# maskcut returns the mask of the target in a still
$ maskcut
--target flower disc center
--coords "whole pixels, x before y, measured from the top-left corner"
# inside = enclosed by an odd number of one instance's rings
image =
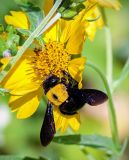
[[[63,76],[62,75],[62,70],[68,71],[68,65],[71,58],[70,54],[67,52],[63,44],[59,42],[53,41],[51,41],[47,43],[43,49],[43,50],[36,52],[32,60],[32,64],[35,72],[38,78],[39,79],[43,82],[46,78],[48,75],[53,74],[59,77]]]

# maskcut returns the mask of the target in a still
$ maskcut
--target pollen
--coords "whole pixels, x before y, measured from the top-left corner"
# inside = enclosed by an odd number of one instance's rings
[[[68,65],[71,58],[70,54],[69,54],[65,48],[64,44],[63,44],[59,42],[53,41],[49,41],[49,42],[45,44],[45,46],[42,50],[38,51],[36,51],[34,56],[32,57],[32,61],[31,61],[34,71],[35,72],[37,76],[39,81],[43,82],[46,78],[48,75],[53,74],[59,77],[62,77],[62,70],[68,71]]]

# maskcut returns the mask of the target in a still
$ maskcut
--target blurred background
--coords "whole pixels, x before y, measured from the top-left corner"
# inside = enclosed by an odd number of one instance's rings
[[[39,136],[41,126],[43,121],[45,106],[44,102],[42,101],[38,110],[31,118],[23,120],[16,119],[15,113],[11,113],[7,103],[9,97],[0,97],[0,155],[13,155],[34,157],[36,158],[40,156],[46,157],[53,160],[105,160],[105,153],[102,151],[89,148],[84,148],[79,146],[71,145],[64,145],[52,143],[47,147],[45,148],[40,145]],[[113,73],[114,79],[117,79],[119,76],[123,66],[129,56],[129,19],[128,21],[129,13],[129,0],[125,0],[121,1],[122,7],[120,11],[115,11],[110,9],[106,9],[108,20],[112,34],[113,44],[113,48],[114,68]],[[110,128],[108,118],[107,107],[106,103],[103,105],[95,107],[91,107],[87,105],[81,110],[81,127],[77,133],[86,134],[92,134],[96,133],[110,136]],[[129,120],[128,116],[129,112],[129,76],[116,91],[114,95],[114,102],[116,107],[119,135],[122,143],[124,139],[129,137]],[[94,41],[87,40],[84,47],[82,54],[86,56],[88,60],[89,60],[96,64],[105,72],[106,57],[105,54],[105,29],[97,30],[97,32]],[[86,67],[84,75],[84,85],[88,88],[93,88],[100,89],[104,91],[104,87],[102,82],[98,74],[90,68]],[[10,10],[18,10],[14,0],[0,0],[0,23],[3,23],[4,19],[4,15],[8,14]],[[129,143],[124,155],[120,160],[129,160]],[[32,1],[42,7],[42,0],[34,0]],[[67,132],[71,132],[70,130]]]

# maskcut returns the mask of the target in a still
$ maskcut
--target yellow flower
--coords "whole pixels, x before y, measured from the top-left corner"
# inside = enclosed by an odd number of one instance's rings
[[[83,18],[83,19],[85,22],[85,29],[86,37],[87,37],[91,40],[93,40],[95,36],[97,29],[98,28],[102,28],[104,26],[104,22],[102,18],[101,13],[98,8],[96,4],[94,3],[90,3],[87,1],[84,3],[86,7],[86,9],[84,12],[83,10],[81,14],[84,15]]]
[[[79,83],[79,88],[82,88],[82,74],[84,69],[85,61],[87,61],[83,57],[72,59],[72,55],[80,54],[82,50],[84,41],[88,37],[93,40],[97,28],[103,25],[102,19],[98,19],[97,21],[91,22],[87,21],[90,19],[94,19],[101,15],[96,6],[88,2],[85,3],[87,8],[84,10],[73,20],[66,21],[61,19],[48,30],[45,34],[44,40],[46,43],[44,48],[40,51],[33,51],[28,49],[14,67],[5,78],[1,83],[3,87],[9,90],[12,95],[9,100],[9,104],[12,110],[13,111],[17,111],[17,118],[21,119],[26,118],[32,115],[36,111],[41,99],[43,95],[43,89],[41,85],[48,75],[53,74],[59,77],[62,77],[62,70],[69,72],[72,77]],[[61,132],[64,132],[69,125],[73,130],[77,130],[80,126],[79,119],[79,114],[73,115],[64,115],[59,111],[58,106],[54,106],[54,121],[55,119],[56,130],[61,129]],[[6,22],[20,28],[27,29],[29,28],[28,21],[25,13],[21,12],[11,12],[13,16],[6,16],[5,18]],[[20,13],[23,17],[22,23],[18,18]],[[49,6],[46,12],[51,8]]]
[[[48,75],[53,74],[59,77],[62,77],[62,70],[69,72],[73,78],[79,82],[79,88],[83,87],[82,86],[82,74],[86,60],[83,57],[72,59],[72,54],[80,54],[83,46],[85,34],[84,22],[80,19],[69,21],[67,24],[65,20],[59,21],[48,30],[45,35],[45,47],[41,51],[37,51],[27,50],[22,57],[15,66],[9,73],[2,82],[2,86],[10,91],[12,95],[9,101],[9,104],[12,110],[13,111],[17,111],[17,118],[26,118],[32,115],[36,110],[40,102],[40,100],[43,94],[43,89],[41,85]],[[69,126],[75,130],[79,129],[79,116],[78,114],[71,116],[62,115],[59,110],[57,106],[54,106],[54,117],[55,121],[56,129],[61,129],[62,133]],[[57,32],[59,26],[61,33]]]
[[[117,0],[87,0],[92,3],[97,3],[103,7],[106,7],[114,9],[119,10],[121,6],[120,2]]]
[[[42,83],[48,75],[53,74],[59,77],[62,77],[62,70],[69,72],[72,77],[79,83],[79,88],[82,88],[82,75],[86,59],[82,57],[73,59],[72,60],[72,55],[80,54],[82,50],[84,41],[88,37],[93,40],[96,31],[96,27],[99,27],[98,23],[94,22],[89,22],[88,19],[91,18],[91,19],[95,18],[100,14],[96,7],[90,4],[86,3],[87,5],[87,9],[82,11],[78,16],[76,16],[74,20],[67,21],[61,19],[55,24],[45,33],[45,37],[44,39],[46,43],[44,48],[40,51],[35,52],[31,50],[27,50],[22,57],[15,66],[9,73],[2,82],[3,87],[11,91],[12,96],[9,101],[9,104],[12,110],[13,111],[17,111],[17,118],[21,119],[26,118],[32,115],[36,111],[43,93],[43,89],[41,86]],[[63,115],[59,110],[57,106],[54,106],[54,117],[56,128],[56,130],[61,129],[61,132],[64,132],[68,126],[76,130],[80,127],[79,118],[79,114],[73,115]],[[26,24],[28,28],[28,23],[17,24],[14,14],[10,17],[15,20],[11,21],[12,25],[18,27],[23,28],[26,26],[22,24]],[[95,29],[92,32],[90,29],[90,27]]]
[[[29,23],[27,17],[25,13],[20,11],[16,12],[18,11],[10,11],[11,15],[7,15],[5,16],[5,20],[7,24],[12,25],[17,28],[25,29],[28,30],[29,28]]]
[[[77,23],[77,19],[82,19],[80,20],[84,22],[82,23],[86,25],[82,26],[85,28],[85,37],[86,35],[85,39],[88,38],[91,40],[93,40],[95,36],[97,29],[98,28],[102,28],[104,25],[103,19],[102,18],[101,13],[98,8],[97,5],[96,0],[95,1],[90,0],[85,2],[84,3],[84,4],[86,8],[80,12],[77,16],[74,17],[74,21],[75,19]],[[50,8],[51,8],[53,4],[53,0],[51,2],[51,3],[47,0],[45,0],[45,1],[44,5],[45,4],[43,8],[45,11],[46,16],[49,10],[50,12]],[[65,26],[68,26],[69,28],[69,23],[73,20],[66,21],[61,19],[61,21],[60,19],[61,23]],[[71,32],[70,30],[69,33]],[[93,20],[95,21],[92,21]]]

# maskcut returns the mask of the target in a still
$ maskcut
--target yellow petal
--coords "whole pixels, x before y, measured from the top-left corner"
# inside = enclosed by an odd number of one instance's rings
[[[46,16],[52,7],[54,3],[54,0],[44,0],[43,3],[43,9],[45,13]]]
[[[64,27],[62,27],[62,32],[60,40],[62,43],[66,43],[67,41],[66,48],[68,52],[68,53],[73,54],[77,54],[81,53],[82,49],[85,39],[84,40],[85,36],[85,22],[83,21],[81,21],[81,17],[75,19],[74,20],[68,21],[61,21],[62,24],[63,22]]]
[[[57,27],[56,22],[53,26],[52,24],[52,28],[51,26],[45,33],[45,37],[44,38],[45,42],[54,41],[58,40],[57,39]]]
[[[71,35],[73,31],[72,29],[73,25],[71,24],[73,24],[73,20],[69,20],[69,21],[61,19],[60,22],[61,33],[60,42],[65,43],[67,42]]]
[[[37,108],[39,105],[41,97],[43,92],[42,88],[41,88],[36,91],[31,92],[23,96],[11,96],[10,100],[9,101],[9,106],[11,107],[12,111],[17,111],[17,117],[18,119],[22,119],[30,117],[37,109]]]
[[[2,86],[7,89],[11,91],[11,93],[17,95],[21,95],[26,94],[30,92],[38,89],[39,88],[39,84],[37,84],[37,83],[33,81],[33,77],[35,77],[35,75],[32,67],[29,63],[29,59],[28,61],[29,56],[31,56],[33,56],[34,52],[31,50],[27,50],[22,57],[16,64],[9,72],[7,75],[1,83]],[[28,55],[28,57],[25,56],[25,54]]]
[[[7,15],[5,16],[5,20],[7,24],[12,25],[17,28],[25,29],[29,29],[29,24],[26,14],[23,12],[21,12],[11,11],[12,17],[11,15]]]
[[[78,83],[79,81],[79,86],[77,87],[82,88],[82,76],[86,61],[87,60],[83,57],[79,57],[81,58],[78,58],[71,60],[69,64],[68,69],[69,72],[73,79],[74,78]]]
[[[96,2],[103,7],[106,7],[114,9],[119,10],[121,6],[120,2],[117,0],[89,0],[89,2],[94,3]]]
[[[86,28],[85,26],[86,36],[91,40],[93,40],[95,36],[97,29],[98,28],[102,28],[104,26],[104,22],[102,18],[101,14],[99,10],[96,6],[93,6],[92,9],[90,9],[87,13],[84,18],[88,21],[86,21]],[[98,17],[100,18],[94,21],[90,22],[88,20],[92,20],[98,18]]]
[[[66,46],[66,48],[68,52],[68,53],[73,54],[80,54],[82,51],[83,45],[85,41],[84,37],[85,33],[85,31],[83,30],[78,30],[78,28],[76,28],[76,31],[74,35],[70,37]],[[81,26],[79,27],[83,27],[83,28],[85,27]]]
[[[75,131],[77,131],[79,129],[80,125],[80,118],[79,114],[71,115],[65,115],[60,112],[58,108],[59,107],[54,107],[54,112],[53,110],[54,116],[54,118],[56,129],[57,130],[61,129],[61,133],[64,133],[68,127],[70,127]]]
[[[80,125],[80,114],[77,114],[69,120],[70,127],[75,131],[77,131],[79,129]]]

